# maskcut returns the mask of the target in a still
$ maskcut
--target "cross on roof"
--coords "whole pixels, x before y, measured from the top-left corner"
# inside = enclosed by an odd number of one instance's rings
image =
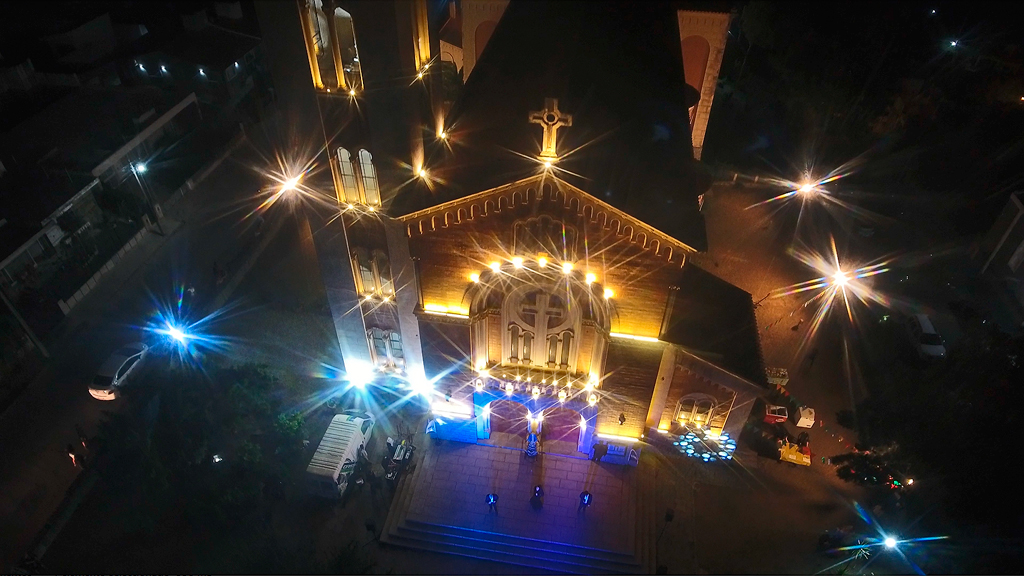
[[[544,110],[531,112],[529,118],[530,123],[540,124],[543,128],[542,151],[540,157],[547,160],[556,160],[558,156],[556,149],[557,139],[556,134],[559,127],[568,127],[572,125],[572,115],[561,113],[558,109],[558,100],[554,98],[545,98],[545,106]]]

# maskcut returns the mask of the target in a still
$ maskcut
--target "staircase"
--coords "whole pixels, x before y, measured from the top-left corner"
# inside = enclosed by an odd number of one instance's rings
[[[554,542],[437,523],[419,521],[406,516],[421,473],[428,468],[428,462],[421,459],[420,465],[398,485],[380,540],[386,544],[520,566],[531,572],[582,574],[641,574],[654,572],[654,500],[655,492],[653,472],[636,474],[634,487],[635,517],[644,520],[636,522],[635,549],[633,554],[598,549],[567,543]]]

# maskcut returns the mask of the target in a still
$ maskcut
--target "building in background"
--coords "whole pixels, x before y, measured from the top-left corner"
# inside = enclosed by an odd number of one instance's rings
[[[0,215],[7,222],[0,230],[0,287],[41,335],[64,316],[58,303],[67,299],[141,228],[144,214],[155,220],[157,205],[190,175],[189,162],[180,161],[172,145],[194,131],[203,120],[195,94],[170,102],[164,93],[154,87],[83,87],[48,107],[28,117],[0,135],[0,158],[6,170],[0,175]]]
[[[243,9],[240,2],[227,3],[217,2],[212,10],[208,8],[181,15],[184,30],[167,40],[133,56],[130,67],[124,72],[128,83],[156,86],[180,96],[195,93],[201,104],[213,114],[231,122],[254,122],[264,117],[272,101],[266,70],[259,28],[254,15]]]
[[[1010,195],[1006,205],[991,228],[983,238],[979,255],[985,260],[980,271],[1005,280],[1009,289],[1013,292],[1017,302],[1024,306],[1024,243],[1024,202],[1022,202],[1022,192],[1016,192]]]

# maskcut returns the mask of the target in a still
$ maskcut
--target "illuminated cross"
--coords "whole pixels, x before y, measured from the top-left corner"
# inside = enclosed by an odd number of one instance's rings
[[[523,302],[518,309],[521,315],[533,314],[534,318],[533,326],[535,336],[533,341],[540,342],[543,347],[548,344],[549,330],[559,325],[564,317],[565,309],[560,299],[543,292],[537,292],[535,304]]]
[[[556,149],[557,139],[556,134],[559,127],[568,127],[572,125],[572,115],[561,113],[558,109],[558,100],[554,98],[546,98],[544,110],[531,112],[529,118],[530,123],[540,124],[543,128],[542,150],[540,155],[540,159],[551,160],[557,160],[557,153]]]

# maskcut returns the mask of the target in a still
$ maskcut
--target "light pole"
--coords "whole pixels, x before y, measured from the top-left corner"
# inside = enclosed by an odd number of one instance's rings
[[[161,219],[156,210],[156,207],[149,193],[144,185],[139,173],[145,173],[148,169],[147,165],[143,162],[129,164],[132,172],[136,179],[144,198],[153,214],[160,235],[164,237],[165,233],[162,227]]]

